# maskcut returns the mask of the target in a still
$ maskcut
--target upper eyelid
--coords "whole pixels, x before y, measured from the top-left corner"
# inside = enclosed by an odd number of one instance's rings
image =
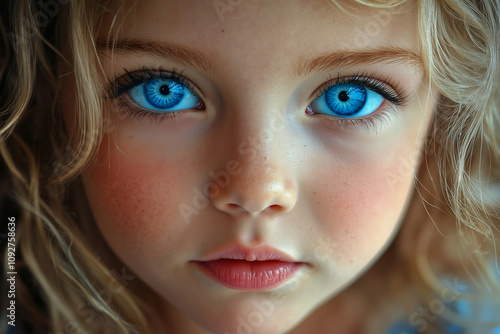
[[[399,89],[395,88],[391,82],[390,78],[379,78],[368,73],[356,73],[352,75],[342,75],[338,74],[336,79],[330,77],[314,91],[309,99],[311,101],[321,96],[324,92],[335,84],[348,83],[358,84],[367,88],[374,90],[392,103],[399,105],[404,105],[407,101],[409,94]],[[140,69],[129,71],[124,68],[126,73],[116,77],[108,82],[105,87],[106,97],[116,97],[124,93],[128,90],[138,85],[137,84],[128,88],[123,90],[119,95],[114,92],[114,87],[121,85],[119,81],[123,78],[135,76],[138,79],[142,79],[144,82],[149,79],[161,79],[163,78],[176,80],[187,86],[191,92],[204,100],[208,99],[203,92],[196,84],[183,74],[183,71],[178,72],[174,67],[171,71],[167,71],[160,67],[156,69],[152,68],[144,67]],[[372,81],[377,82],[382,86],[388,87],[394,94],[392,95],[386,91],[380,92],[380,87],[374,87],[366,84]]]
[[[339,74],[336,78],[328,77],[326,81],[312,93],[311,97],[313,100],[320,97],[331,87],[338,84],[348,83],[357,84],[372,90],[381,95],[392,103],[399,105],[403,105],[407,103],[409,95],[405,90],[400,87],[393,87],[400,85],[392,83],[389,77],[385,78],[378,78],[377,76],[366,73],[354,73],[356,74],[342,76]],[[394,94],[390,94],[391,92],[384,91],[380,92],[381,87],[372,85],[376,83],[382,86],[386,87],[391,90]]]
[[[124,85],[123,81],[127,80],[127,76],[131,84],[133,80],[143,80],[142,84],[148,80],[161,79],[168,79],[177,81],[184,85],[194,94],[201,98],[206,99],[206,97],[202,90],[192,81],[187,76],[183,75],[183,71],[178,72],[174,67],[171,71],[163,70],[161,67],[157,69],[143,67],[142,69],[129,71],[124,68],[125,73],[114,78],[108,81],[108,82],[105,86],[105,96],[109,98],[117,97],[139,84],[131,85],[125,89],[119,94],[115,93],[115,88]]]

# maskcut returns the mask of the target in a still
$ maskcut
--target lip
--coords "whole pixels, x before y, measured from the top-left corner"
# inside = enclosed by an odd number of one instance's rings
[[[279,286],[285,283],[289,280],[296,274],[303,264],[294,260],[291,256],[274,248],[268,247],[249,248],[238,245],[236,245],[208,255],[200,261],[195,261],[200,271],[218,283],[231,289],[256,291],[263,290],[268,290]]]

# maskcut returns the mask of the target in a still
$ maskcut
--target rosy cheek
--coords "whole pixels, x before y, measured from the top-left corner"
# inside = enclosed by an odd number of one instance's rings
[[[329,180],[320,184],[314,193],[316,218],[318,222],[329,222],[321,225],[321,237],[326,245],[330,247],[329,251],[337,261],[347,265],[352,263],[360,265],[368,261],[384,246],[394,230],[403,211],[406,200],[412,188],[412,173],[407,173],[399,178],[396,183],[390,182],[391,171],[397,171],[401,163],[400,157],[410,157],[411,148],[407,147],[393,147],[394,154],[371,154],[365,153],[351,159],[345,168],[335,168],[335,177],[327,172],[317,175],[318,180]]]
[[[152,160],[155,156],[143,154],[144,149],[127,147],[126,154],[121,153],[112,143],[108,154],[108,149],[101,149],[98,160],[84,175],[84,185],[93,211],[101,231],[110,244],[124,246],[126,253],[140,249],[154,251],[169,242],[168,237],[174,235],[175,224],[171,224],[171,220],[179,214],[177,206],[169,204],[175,201],[182,192],[185,186],[182,169],[172,161]]]

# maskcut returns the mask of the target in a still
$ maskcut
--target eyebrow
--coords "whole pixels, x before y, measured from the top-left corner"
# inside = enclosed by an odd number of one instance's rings
[[[108,55],[107,52],[122,54],[135,54],[142,55],[146,54],[151,56],[164,58],[181,65],[198,68],[203,70],[209,73],[213,73],[215,67],[214,64],[214,60],[207,57],[201,52],[187,46],[178,43],[170,42],[159,42],[146,40],[128,39],[121,39],[119,40],[97,40],[96,45],[97,52],[103,54]]]
[[[379,62],[396,63],[420,67],[424,65],[421,56],[414,51],[393,47],[385,47],[378,49],[372,49],[341,51],[324,54],[316,58],[305,60],[301,58],[295,66],[297,76],[305,76],[310,73],[325,71],[329,71],[340,68],[352,66],[381,63]],[[198,68],[208,73],[213,73],[216,67],[214,59],[208,57],[201,52],[190,47],[174,42],[160,42],[147,40],[129,39],[121,39],[117,40],[97,40],[96,45],[97,53],[108,55],[109,52],[120,54],[146,54],[151,56],[164,58],[181,65]]]
[[[355,51],[339,51],[322,55],[316,58],[309,60],[302,60],[298,62],[296,76],[305,76],[310,73],[331,70],[351,66],[376,64],[381,62],[392,63],[407,65],[418,67],[423,67],[423,61],[420,55],[413,51],[394,47],[387,47],[379,49],[370,49]]]

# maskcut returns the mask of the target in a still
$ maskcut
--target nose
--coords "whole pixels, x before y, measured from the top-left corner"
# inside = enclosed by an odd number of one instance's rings
[[[297,188],[289,166],[286,150],[282,149],[283,145],[276,140],[269,140],[258,144],[243,140],[239,141],[239,145],[234,145],[232,151],[236,154],[232,155],[234,165],[236,165],[224,188],[219,191],[217,195],[211,198],[213,205],[218,209],[234,216],[247,215],[253,217],[264,215],[269,218],[289,212],[295,206],[297,199]]]
[[[240,165],[239,173],[231,177],[227,186],[220,191],[218,195],[212,198],[213,205],[218,209],[234,216],[244,214],[254,217],[261,214],[269,216],[274,216],[288,212],[294,207],[297,199],[297,193],[296,188],[292,181],[275,165],[266,162],[267,157],[264,159],[256,159],[262,163],[252,162],[247,162]]]

